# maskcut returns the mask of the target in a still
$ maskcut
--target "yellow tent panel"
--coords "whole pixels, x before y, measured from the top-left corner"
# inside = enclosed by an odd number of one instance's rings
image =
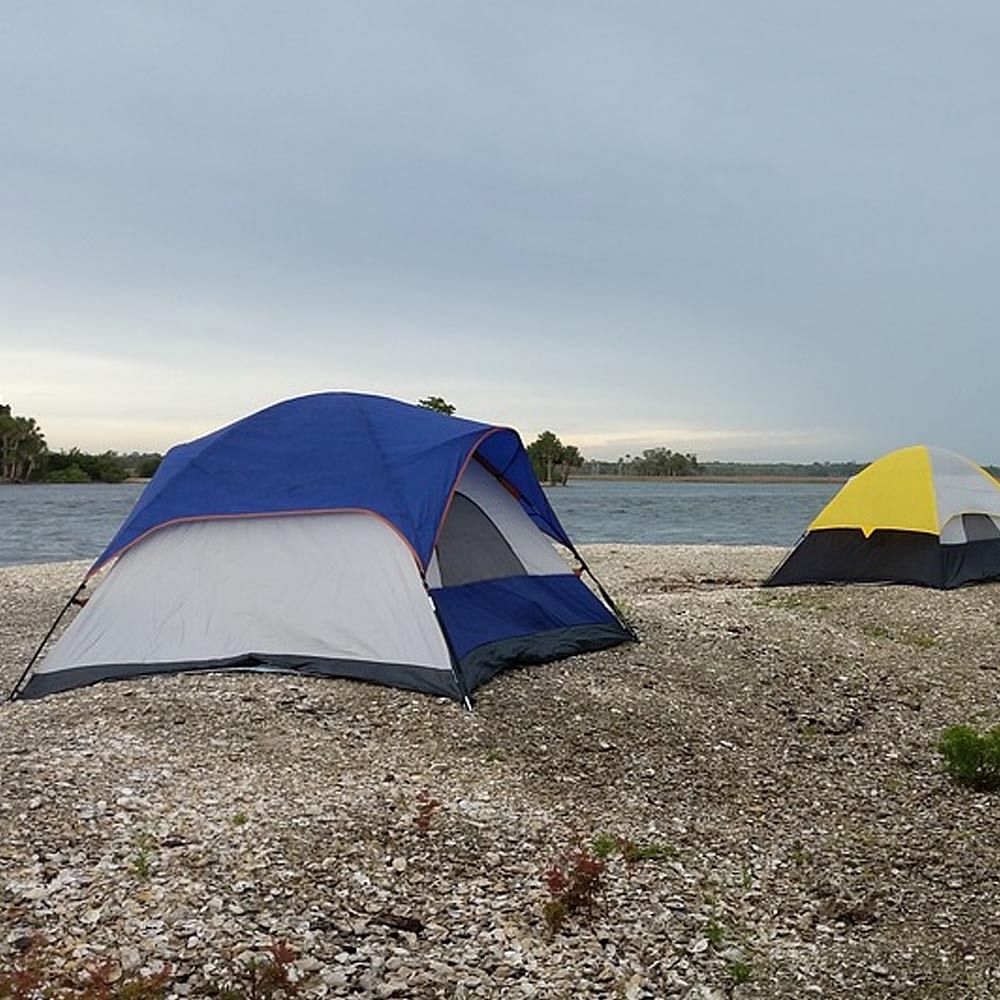
[[[809,526],[809,531],[836,528],[859,528],[867,537],[875,530],[897,530],[936,534],[939,530],[934,484],[930,457],[925,446],[919,445],[894,451],[873,463],[857,475],[852,477]]]

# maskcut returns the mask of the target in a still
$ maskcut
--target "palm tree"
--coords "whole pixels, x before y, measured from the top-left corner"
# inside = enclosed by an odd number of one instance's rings
[[[46,442],[34,418],[16,416],[12,414],[10,405],[0,404],[0,481],[21,482],[28,480],[46,452]]]

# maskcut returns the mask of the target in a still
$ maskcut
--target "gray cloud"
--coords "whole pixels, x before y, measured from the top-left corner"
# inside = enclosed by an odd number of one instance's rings
[[[133,363],[144,371],[193,372],[187,401],[165,387],[141,407],[163,435],[188,433],[192,408],[206,419],[306,388],[340,387],[396,394],[449,393],[471,414],[518,424],[527,434],[551,425],[592,439],[653,445],[643,434],[688,429],[700,453],[720,457],[867,457],[920,439],[997,461],[991,415],[998,218],[995,43],[1000,17],[988,4],[805,4],[787,2],[754,6],[664,3],[487,3],[179,4],[18,5],[9,10],[0,43],[0,111],[6,134],[0,157],[0,294],[9,305],[0,333],[5,349],[30,346],[19,369],[0,374],[0,395],[49,424],[34,389],[56,353]],[[72,402],[60,430],[72,444],[72,405],[95,422],[108,391],[98,364],[87,385],[64,387]],[[211,388],[197,375],[208,363],[216,375]],[[127,436],[128,410],[113,419]]]

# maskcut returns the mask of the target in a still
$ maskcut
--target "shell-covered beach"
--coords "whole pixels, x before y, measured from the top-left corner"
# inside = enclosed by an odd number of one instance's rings
[[[959,787],[943,773],[936,742],[947,725],[1000,723],[1000,584],[946,592],[909,587],[759,588],[784,550],[760,547],[599,545],[582,550],[642,636],[639,644],[506,673],[480,690],[474,714],[447,700],[353,682],[261,675],[162,677],[102,685],[0,709],[0,969],[12,966],[33,939],[50,967],[73,971],[104,960],[126,977],[170,965],[173,995],[196,997],[279,940],[294,949],[304,996],[485,998],[994,997],[1000,990],[1000,832],[998,798]],[[0,680],[7,691],[86,567],[79,562],[0,569]],[[546,924],[547,869],[596,844],[607,858],[593,910],[573,910],[556,932]]]

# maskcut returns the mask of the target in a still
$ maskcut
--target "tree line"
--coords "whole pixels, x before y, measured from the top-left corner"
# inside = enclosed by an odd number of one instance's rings
[[[662,477],[694,476],[702,474],[703,470],[695,454],[676,452],[664,446],[644,450],[640,455],[633,455],[629,453],[614,460],[604,460],[590,459],[582,462],[582,470],[585,474],[599,476]]]
[[[152,453],[132,453],[124,455],[111,451],[98,454],[91,454],[73,448],[59,453],[49,453],[44,464],[46,470],[41,481],[53,483],[83,483],[92,482],[119,483],[131,478],[151,478],[160,464],[161,455]]]
[[[575,445],[565,445],[553,431],[545,430],[526,448],[539,482],[547,484],[565,484],[574,472],[592,476],[669,477],[769,477],[846,479],[864,469],[867,463],[851,462],[771,463],[700,462],[695,454],[678,452],[665,447],[646,449],[639,455],[626,454],[614,460],[586,459]],[[131,453],[123,455],[110,451],[92,455],[73,447],[70,451],[50,452],[41,429],[34,418],[15,415],[10,405],[0,403],[0,482],[118,483],[132,477],[151,478],[163,457],[157,453]],[[457,408],[440,396],[429,396],[419,401],[419,406],[452,416]],[[1000,468],[988,465],[984,469],[1000,479]]]
[[[133,453],[122,455],[112,451],[92,454],[73,448],[68,451],[53,452],[49,450],[41,429],[34,418],[14,414],[11,405],[0,403],[0,483],[48,482],[53,483],[87,483],[91,482],[120,483],[131,477],[151,477],[162,457],[154,453]]]
[[[636,455],[629,453],[614,460],[584,458],[576,446],[564,444],[554,432],[546,429],[526,449],[539,481],[545,484],[565,484],[573,472],[589,476],[653,477],[660,478],[709,476],[716,477],[770,477],[846,479],[862,470],[866,463],[847,462],[774,463],[700,462],[696,454],[676,451],[666,447],[649,448]],[[441,396],[429,396],[419,400],[419,405],[446,415],[453,415],[457,408]]]
[[[755,463],[717,462],[705,463],[704,468],[705,473],[714,476],[742,476],[846,479],[862,471],[869,463],[849,462],[815,462],[809,463]]]

